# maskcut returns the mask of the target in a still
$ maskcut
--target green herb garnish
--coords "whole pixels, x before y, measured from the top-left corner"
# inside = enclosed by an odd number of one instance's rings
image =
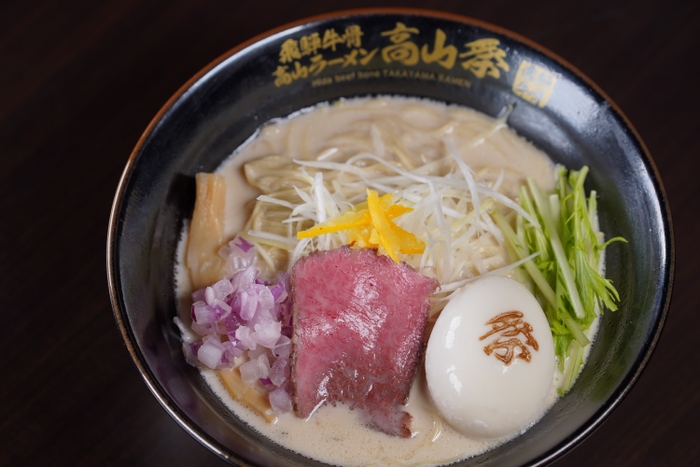
[[[564,393],[570,389],[582,366],[585,347],[590,343],[585,333],[602,309],[616,310],[619,296],[611,281],[600,274],[601,253],[611,242],[620,241],[627,242],[623,237],[616,237],[603,243],[603,235],[598,229],[596,192],[592,191],[587,199],[583,186],[589,168],[585,166],[579,171],[570,171],[560,166],[557,171],[557,186],[554,193],[548,196],[530,179],[520,192],[520,206],[541,225],[534,225],[518,214],[514,224],[515,228],[497,211],[493,214],[494,220],[504,234],[509,253],[520,260],[534,253],[540,254],[522,265],[532,283],[531,287],[542,306],[548,319],[554,340],[555,351],[564,379],[559,392]]]

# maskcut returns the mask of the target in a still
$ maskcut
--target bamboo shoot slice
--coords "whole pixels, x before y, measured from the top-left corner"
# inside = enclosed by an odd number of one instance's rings
[[[218,255],[218,251],[224,242],[224,221],[226,186],[226,181],[224,177],[216,174],[198,173],[196,177],[196,200],[190,227],[186,255],[186,264],[189,271],[193,290],[197,290],[208,285],[215,283],[223,277],[224,260]]]

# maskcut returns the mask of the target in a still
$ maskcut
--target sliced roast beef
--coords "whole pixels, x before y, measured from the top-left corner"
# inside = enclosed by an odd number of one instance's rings
[[[333,250],[314,253],[296,263],[292,276],[294,330],[291,380],[295,413],[305,419],[323,404],[345,403],[352,409],[360,409],[371,426],[390,435],[409,437],[411,416],[400,408],[406,401],[419,363],[428,312],[428,298],[437,286],[436,281],[423,276],[405,264],[396,264],[387,256],[378,255],[375,250],[343,247]]]

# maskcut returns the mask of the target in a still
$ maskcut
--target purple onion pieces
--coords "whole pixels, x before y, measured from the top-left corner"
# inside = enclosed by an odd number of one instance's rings
[[[242,364],[239,368],[243,381],[249,385],[253,385],[260,379],[268,377],[270,368],[269,360],[266,354],[263,353]]]
[[[254,325],[255,332],[253,334],[257,343],[262,346],[270,349],[274,347],[281,335],[281,323],[272,320],[259,323]]]
[[[228,364],[228,360],[225,355],[226,349],[218,337],[208,335],[203,338],[203,343],[197,353],[197,359],[210,368],[215,369],[224,367]]]
[[[241,237],[238,237],[231,242],[243,252],[246,253],[250,251],[253,247],[253,244]]]
[[[258,271],[253,265],[256,253],[253,245],[239,237],[222,248],[219,253],[226,258],[232,272],[230,280],[221,280],[192,294],[193,303],[191,311],[192,323],[189,338],[183,345],[183,350],[189,364],[202,364],[211,369],[232,368],[237,357],[247,359],[239,367],[243,380],[250,386],[264,381],[263,387],[268,390],[271,403],[279,413],[291,411],[291,400],[288,392],[290,368],[289,361],[291,350],[291,300],[288,292],[289,276],[283,272],[278,273],[275,283],[271,284],[258,278]],[[202,343],[192,343],[198,336],[202,337]],[[180,321],[181,332],[185,340],[184,325]]]
[[[204,302],[195,302],[192,306],[192,311],[191,316],[195,322],[201,325],[218,322],[227,317],[231,311],[231,307],[222,302],[216,304],[215,306],[209,305]]]
[[[244,325],[239,327],[235,332],[235,336],[241,343],[245,350],[256,350],[257,346],[257,341],[252,337],[253,332],[251,331],[249,327]]]
[[[269,372],[269,376],[270,380],[275,386],[282,387],[289,377],[290,372],[289,363],[289,359],[285,357],[281,357],[276,359],[270,368]]]
[[[288,337],[284,335],[280,336],[273,349],[273,354],[278,358],[282,357],[287,358],[290,356],[292,347],[291,339]]]
[[[202,344],[201,342],[193,343],[183,342],[183,353],[187,362],[192,365],[196,367],[198,360],[197,355],[198,351]]]
[[[276,304],[280,302],[286,298],[286,291],[283,283],[278,283],[270,289],[271,293]]]
[[[240,237],[236,237],[227,244],[221,247],[218,253],[225,261],[224,270],[228,276],[234,276],[237,272],[253,265],[256,257],[256,252],[253,244]]]
[[[270,392],[268,396],[272,407],[277,413],[286,413],[292,411],[292,403],[291,398],[289,394],[285,389],[280,387]]]

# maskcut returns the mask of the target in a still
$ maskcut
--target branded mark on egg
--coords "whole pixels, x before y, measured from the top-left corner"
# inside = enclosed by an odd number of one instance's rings
[[[483,340],[497,333],[501,334],[489,344],[485,346],[483,350],[487,356],[493,355],[506,365],[510,365],[514,358],[519,358],[529,363],[531,360],[531,354],[527,346],[532,347],[535,351],[539,351],[539,346],[536,340],[532,335],[533,329],[532,325],[522,319],[524,315],[521,311],[513,310],[498,315],[486,322],[486,326],[492,325],[492,329],[478,339]],[[515,337],[522,333],[525,338],[525,343],[519,338]]]

